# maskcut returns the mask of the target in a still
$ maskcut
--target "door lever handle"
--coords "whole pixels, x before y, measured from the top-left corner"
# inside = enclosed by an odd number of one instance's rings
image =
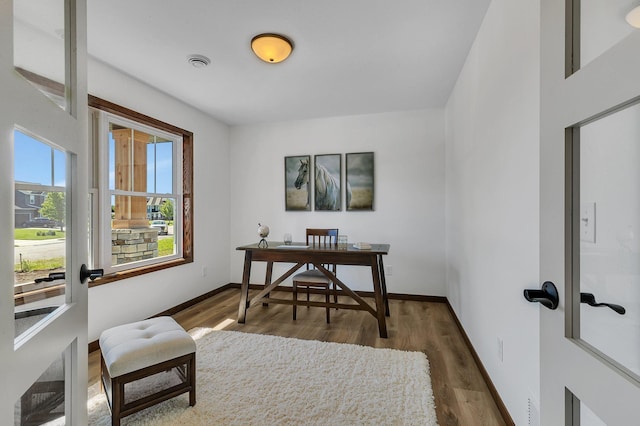
[[[65,279],[65,273],[63,272],[57,272],[53,273],[49,273],[48,277],[37,278],[33,280],[36,283],[46,282],[50,282],[56,280]]]
[[[524,295],[525,299],[530,302],[538,302],[549,309],[554,310],[558,307],[559,301],[559,297],[557,289],[554,284],[550,281],[545,281],[540,290],[532,289],[524,289]]]
[[[620,305],[609,303],[600,303],[596,302],[595,297],[592,293],[580,293],[580,302],[587,304],[594,307],[607,307],[611,309],[622,316],[626,313],[626,309]]]
[[[101,269],[88,269],[88,268],[84,263],[81,267],[80,274],[80,279],[81,283],[85,283],[88,278],[92,281],[99,277],[103,276],[105,270]]]

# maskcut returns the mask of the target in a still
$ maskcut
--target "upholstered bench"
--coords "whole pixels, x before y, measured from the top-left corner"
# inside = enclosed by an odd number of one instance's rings
[[[196,402],[196,362],[195,358],[196,346],[190,335],[171,317],[158,317],[146,320],[114,327],[104,331],[101,335],[99,341],[101,352],[101,383],[106,395],[112,415],[112,425],[118,426],[122,418],[153,405],[189,391],[189,403],[192,407]],[[125,385],[174,368],[179,377],[179,383],[129,402],[130,395],[125,395]]]

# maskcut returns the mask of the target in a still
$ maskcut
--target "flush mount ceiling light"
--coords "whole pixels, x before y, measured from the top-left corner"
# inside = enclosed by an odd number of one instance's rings
[[[636,28],[640,29],[640,6],[633,8],[628,14],[627,13],[625,20],[626,18],[627,23],[633,27]]]
[[[270,33],[265,33],[254,36],[251,42],[251,47],[256,56],[262,60],[269,63],[278,63],[284,61],[291,53],[293,49],[293,43],[287,38],[281,35]]]
[[[198,68],[203,68],[208,66],[211,62],[211,60],[203,55],[193,54],[194,55],[189,55],[187,58],[188,61],[193,67]]]

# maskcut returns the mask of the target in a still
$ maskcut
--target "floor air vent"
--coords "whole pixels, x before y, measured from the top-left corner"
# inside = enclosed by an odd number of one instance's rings
[[[528,398],[528,425],[531,426],[540,426],[540,417],[538,408],[535,402],[532,398]]]

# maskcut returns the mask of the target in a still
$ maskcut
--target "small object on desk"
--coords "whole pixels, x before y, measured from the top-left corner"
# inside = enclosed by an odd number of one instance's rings
[[[291,245],[292,241],[292,235],[289,233],[285,233],[284,236],[284,244],[287,245]]]
[[[372,248],[371,244],[364,242],[358,242],[354,244],[354,248],[362,250],[369,250]]]
[[[338,242],[337,244],[339,249],[347,249],[348,245],[348,236],[346,235],[339,235],[338,238]]]
[[[258,247],[268,247],[268,244],[265,238],[269,235],[270,230],[268,226],[259,224],[258,222],[258,233],[261,238],[261,239],[258,244]]]

